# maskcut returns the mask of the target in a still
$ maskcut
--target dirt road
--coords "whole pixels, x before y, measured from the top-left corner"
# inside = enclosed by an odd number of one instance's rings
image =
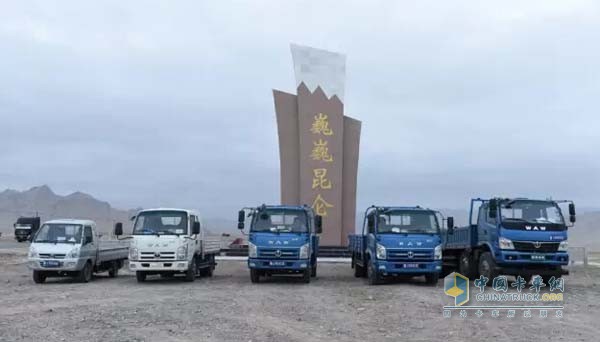
[[[132,273],[124,272],[115,280],[102,276],[87,284],[79,284],[66,280],[51,279],[45,285],[35,285],[23,261],[24,256],[3,252],[0,256],[0,340],[5,341],[316,341],[489,341],[532,341],[596,341],[600,335],[600,325],[597,320],[600,315],[600,272],[595,269],[574,271],[566,280],[565,307],[563,318],[505,318],[477,317],[472,314],[467,318],[443,318],[442,307],[449,300],[443,293],[441,280],[436,287],[424,285],[420,279],[373,287],[366,285],[365,279],[355,279],[348,264],[320,264],[318,278],[308,285],[285,279],[272,279],[262,284],[251,284],[245,263],[237,261],[220,262],[213,278],[197,280],[193,283],[157,278],[139,285]]]

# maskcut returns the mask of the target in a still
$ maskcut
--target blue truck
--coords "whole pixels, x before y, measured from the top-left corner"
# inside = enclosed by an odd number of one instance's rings
[[[371,206],[366,210],[361,234],[349,235],[349,247],[352,257],[351,266],[356,277],[368,277],[369,285],[376,285],[384,282],[386,277],[397,276],[424,276],[427,283],[436,284],[442,269],[442,243],[440,221],[441,214],[437,211],[420,207],[387,207]],[[453,218],[449,217],[447,220],[449,224],[453,224]]]
[[[308,283],[317,275],[317,258],[319,243],[319,235],[322,231],[322,217],[315,214],[311,207],[305,206],[264,205],[254,208],[244,208],[238,212],[238,228],[243,231],[246,217],[251,218],[248,241],[248,266],[250,270],[250,276],[252,283],[258,283],[261,276],[270,276],[274,274],[292,274],[301,275],[303,282]]]
[[[482,275],[491,280],[499,275],[507,275],[522,276],[528,283],[533,275],[540,275],[546,283],[552,277],[558,278],[569,272],[562,267],[569,263],[567,232],[568,227],[573,225],[576,220],[575,204],[571,201],[538,200],[522,198],[500,198],[482,199],[478,198],[471,200],[469,225],[464,227],[449,227],[446,235],[443,249],[444,273],[449,273],[455,270],[471,279],[478,278]],[[568,204],[570,225],[566,223],[559,204]]]

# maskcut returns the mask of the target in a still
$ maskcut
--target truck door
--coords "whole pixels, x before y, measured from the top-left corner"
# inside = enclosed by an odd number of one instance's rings
[[[82,245],[80,254],[84,257],[88,258],[92,258],[94,265],[97,261],[97,249],[95,245],[96,243],[92,227],[87,224],[84,228]]]
[[[480,242],[487,242],[492,241],[493,236],[497,236],[497,217],[489,217],[489,207],[488,203],[484,203],[486,204],[481,205],[479,211],[478,237]]]

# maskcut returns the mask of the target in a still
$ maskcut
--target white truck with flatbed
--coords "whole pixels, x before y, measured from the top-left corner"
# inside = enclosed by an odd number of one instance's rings
[[[28,252],[28,266],[33,272],[33,279],[35,283],[44,283],[47,277],[72,277],[81,282],[87,282],[91,280],[93,273],[108,272],[110,277],[116,277],[128,256],[128,243],[116,240],[101,240],[96,228],[96,223],[91,220],[69,219],[58,219],[44,222],[33,238]]]
[[[216,265],[215,258],[220,252],[220,238],[213,238],[206,236],[206,229],[201,223],[200,217],[195,211],[183,209],[158,208],[141,210],[132,218],[135,222],[131,236],[129,259],[129,269],[136,273],[137,282],[144,282],[149,275],[159,275],[166,278],[181,274],[186,281],[194,281],[197,276],[206,276],[211,277]],[[123,226],[118,222],[116,228]]]

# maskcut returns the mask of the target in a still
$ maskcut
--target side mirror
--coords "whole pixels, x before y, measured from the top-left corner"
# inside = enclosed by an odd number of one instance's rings
[[[452,217],[448,217],[447,220],[447,226],[448,230],[453,230],[454,226],[454,218]]]
[[[238,213],[238,229],[243,230],[244,228],[245,215],[245,211],[244,210],[240,210]]]
[[[199,234],[200,232],[200,223],[196,221],[196,222],[193,223],[192,230],[192,234],[195,235]]]
[[[369,215],[371,216],[368,216],[367,220],[367,224],[369,228],[374,228],[375,222],[375,216],[373,215]]]
[[[497,215],[498,204],[497,199],[492,199],[489,201],[489,205],[488,216],[495,219]]]
[[[316,215],[315,218],[315,222],[316,232],[317,234],[321,234],[322,232],[322,216],[320,215]]]
[[[117,222],[114,227],[114,234],[115,236],[119,236],[123,235],[123,226],[121,222]]]
[[[573,203],[569,203],[569,214],[570,216],[574,216],[576,215],[575,204]]]

